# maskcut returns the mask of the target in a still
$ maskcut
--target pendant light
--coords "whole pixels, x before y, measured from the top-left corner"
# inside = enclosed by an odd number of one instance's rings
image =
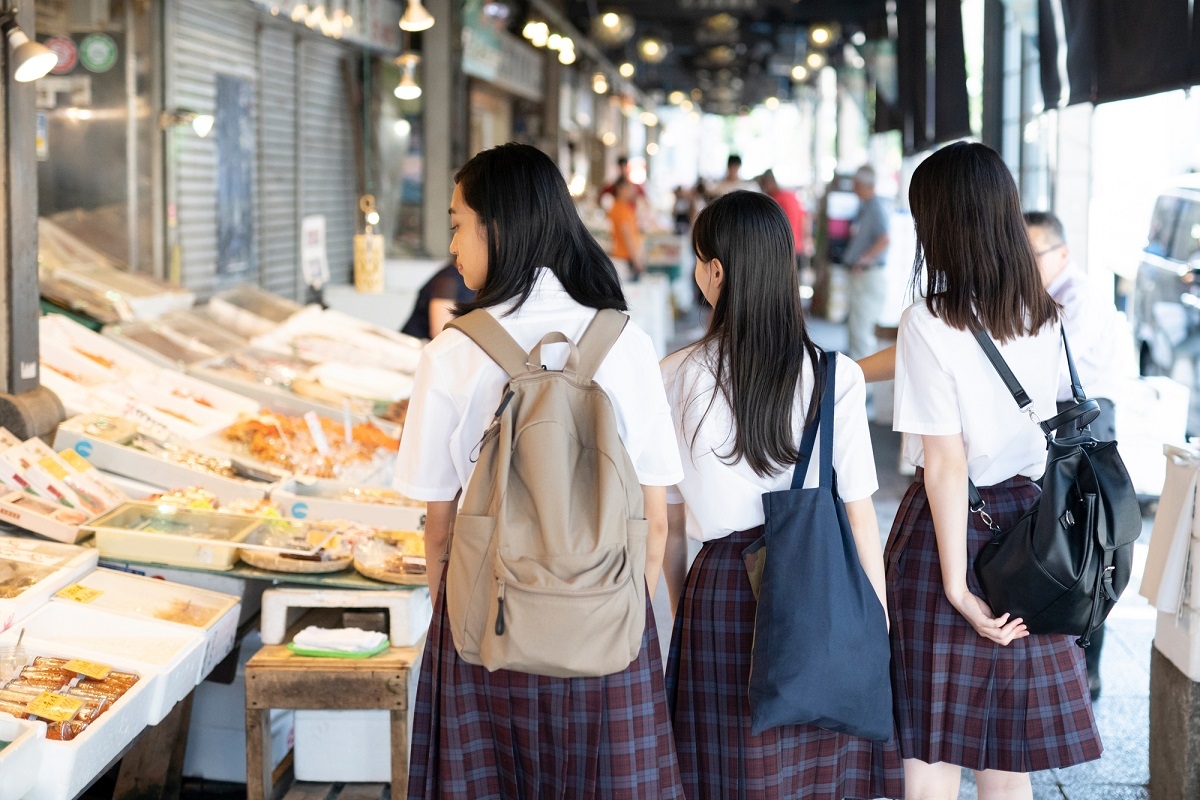
[[[421,0],[408,0],[407,8],[399,23],[399,27],[403,30],[412,32],[423,31],[432,27],[436,20],[423,5]]]
[[[403,69],[400,80],[394,91],[394,95],[401,100],[415,100],[421,96],[422,90],[415,78],[415,68],[420,60],[420,56],[413,53],[406,53],[396,58],[395,63]]]
[[[11,51],[10,61],[13,79],[18,82],[31,82],[43,77],[57,64],[58,58],[55,53],[43,45],[29,39],[18,25],[16,19],[18,9],[12,8],[0,17],[0,32],[7,41]]]

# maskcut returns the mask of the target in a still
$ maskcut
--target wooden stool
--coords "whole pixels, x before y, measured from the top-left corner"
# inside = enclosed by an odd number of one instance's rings
[[[407,718],[409,671],[420,655],[418,648],[391,648],[369,659],[318,658],[297,656],[284,646],[265,646],[248,661],[246,669],[247,800],[270,800],[274,795],[274,780],[264,761],[271,750],[271,730],[269,715],[270,709],[315,710],[383,709],[390,711],[393,795],[399,797],[406,791],[408,776],[407,762],[408,742]]]

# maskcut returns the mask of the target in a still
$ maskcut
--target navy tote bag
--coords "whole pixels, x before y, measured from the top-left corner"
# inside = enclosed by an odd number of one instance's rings
[[[836,354],[825,353],[820,362],[825,381],[818,418],[805,428],[790,489],[762,494],[765,516],[764,535],[742,552],[753,586],[756,582],[758,599],[752,649],[749,693],[753,735],[782,725],[807,724],[872,740],[889,740],[893,732],[893,708],[889,669],[890,649],[885,612],[860,563],[843,501],[838,497],[832,465]],[[802,489],[818,429],[821,435],[819,488]]]

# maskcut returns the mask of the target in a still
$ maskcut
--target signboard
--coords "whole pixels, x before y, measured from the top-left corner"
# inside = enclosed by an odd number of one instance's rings
[[[58,60],[56,64],[51,70],[52,74],[60,75],[68,73],[75,68],[79,59],[79,52],[74,40],[66,36],[53,36],[46,40],[43,44],[57,56]]]
[[[535,101],[543,99],[543,52],[532,47],[522,39],[508,32],[499,21],[485,13],[483,0],[465,0],[462,36],[463,49],[462,70],[468,75],[485,80],[510,93]]]
[[[302,218],[301,235],[301,266],[306,283],[317,290],[329,281],[330,275],[326,243],[326,220],[324,215],[310,215]]]
[[[401,47],[399,23],[402,13],[401,0],[328,0],[324,3],[313,3],[302,0],[247,0],[255,6],[276,16],[294,21],[330,37],[388,53],[397,53]]]
[[[85,37],[79,45],[79,57],[81,62],[86,69],[94,73],[103,73],[111,70],[117,61],[118,53],[117,45],[112,37],[104,33],[94,33]]]

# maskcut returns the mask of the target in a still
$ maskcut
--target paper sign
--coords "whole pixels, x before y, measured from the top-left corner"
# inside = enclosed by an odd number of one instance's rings
[[[83,586],[79,584],[72,584],[59,591],[56,596],[62,598],[85,604],[91,603],[102,595],[103,591],[98,590]]]
[[[78,659],[74,659],[67,662],[64,666],[65,670],[71,671],[96,680],[102,680],[108,677],[112,670],[110,666]]]
[[[323,456],[330,456],[330,448],[323,428],[319,417],[315,411],[309,411],[303,416],[306,423],[315,446],[319,454]]]
[[[92,468],[90,463],[75,451],[67,449],[58,454],[67,464],[78,472],[84,472]]]
[[[27,713],[51,722],[66,722],[72,720],[83,706],[82,700],[53,693],[43,693],[27,705]]]

